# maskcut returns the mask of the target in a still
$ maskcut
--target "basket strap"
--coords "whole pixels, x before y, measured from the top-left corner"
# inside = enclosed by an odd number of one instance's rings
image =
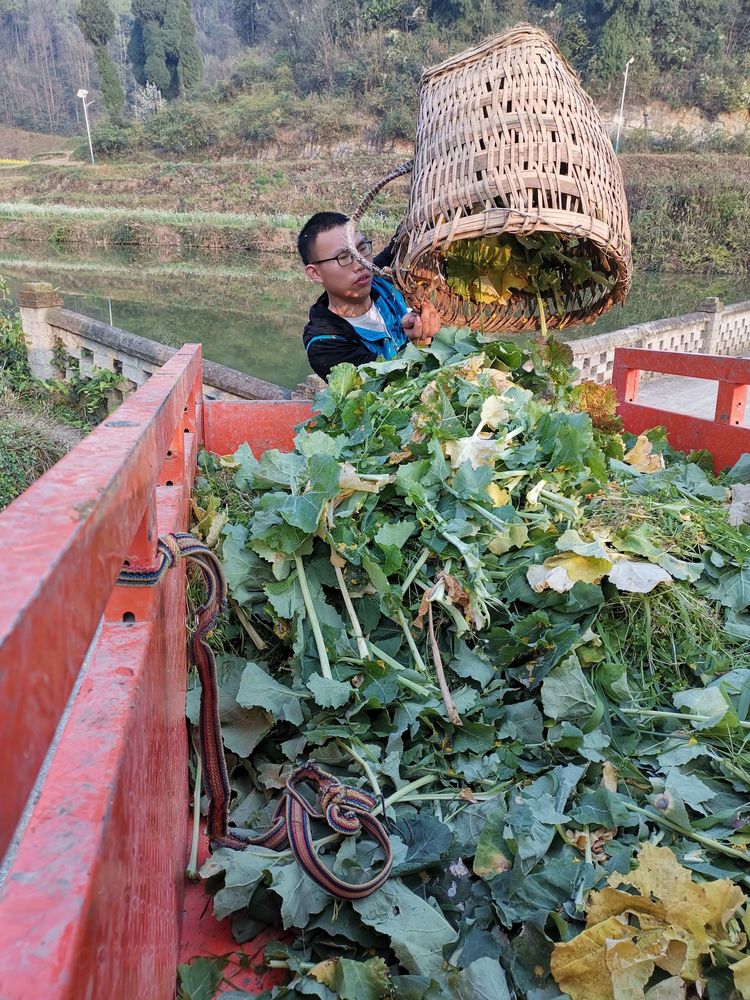
[[[374,274],[383,277],[389,277],[394,273],[391,267],[380,268],[360,254],[356,246],[356,230],[359,222],[374,199],[385,186],[392,181],[412,171],[414,163],[413,159],[403,163],[396,167],[382,179],[364,196],[347,223],[346,234],[348,248],[355,260]]]

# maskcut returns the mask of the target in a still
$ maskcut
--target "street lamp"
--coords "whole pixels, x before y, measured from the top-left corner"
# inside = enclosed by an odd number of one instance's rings
[[[623,122],[625,94],[626,90],[629,68],[634,61],[634,57],[631,57],[625,65],[623,85],[618,122],[615,146],[615,152],[617,155],[619,148],[620,136]]]
[[[89,92],[86,89],[80,88],[77,93],[77,97],[81,99],[83,106],[91,160],[92,165],[95,165],[95,161],[91,137],[88,113],[87,109],[94,101],[87,102],[86,98]]]

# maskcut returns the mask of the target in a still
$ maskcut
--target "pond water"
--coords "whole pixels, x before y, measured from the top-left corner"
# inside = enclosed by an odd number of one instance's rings
[[[43,244],[0,245],[0,274],[6,276],[14,293],[24,281],[49,281],[61,290],[67,308],[163,343],[179,346],[186,342],[202,341],[205,357],[281,385],[293,387],[310,373],[301,339],[302,329],[318,289],[307,280],[296,257],[276,254],[181,254],[170,249],[117,248],[92,250]],[[636,273],[627,305],[616,308],[593,324],[565,332],[565,339],[575,339],[618,329],[640,322],[691,312],[707,296],[718,296],[725,304],[750,299],[750,275],[717,276]]]

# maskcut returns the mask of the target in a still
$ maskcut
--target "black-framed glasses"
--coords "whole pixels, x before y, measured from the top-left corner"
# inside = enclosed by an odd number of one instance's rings
[[[341,267],[346,267],[351,265],[355,258],[350,250],[346,250],[333,257],[318,260],[309,262],[311,264],[318,264],[335,260]],[[358,244],[357,249],[362,256],[368,256],[372,254],[373,246],[371,240],[363,240]]]

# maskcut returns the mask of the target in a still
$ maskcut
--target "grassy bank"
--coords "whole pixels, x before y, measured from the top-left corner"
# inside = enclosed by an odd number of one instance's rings
[[[323,206],[350,212],[365,190],[406,154],[403,149],[389,154],[354,155],[338,160],[247,161],[234,163],[158,163],[57,166],[30,165],[0,174],[0,239],[20,242],[41,241],[57,244],[167,246],[216,249],[293,251],[296,233],[306,217]],[[737,156],[681,154],[670,155],[634,154],[621,157],[631,218],[635,264],[642,269],[728,273],[750,270],[750,158]],[[407,204],[408,180],[402,179],[384,192],[366,217],[366,229],[381,240],[393,231]]]

